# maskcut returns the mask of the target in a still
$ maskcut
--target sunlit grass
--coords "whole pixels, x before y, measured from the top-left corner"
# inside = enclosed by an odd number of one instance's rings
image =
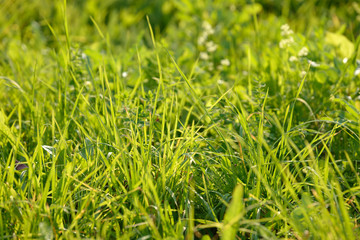
[[[358,239],[359,201],[360,70],[359,3],[332,3],[324,1],[288,1],[282,5],[260,0],[253,3],[226,1],[127,1],[121,2],[92,0],[68,2],[36,1],[32,3],[6,1],[1,5],[0,28],[0,173],[0,239],[65,239],[80,238],[103,239],[236,239]]]

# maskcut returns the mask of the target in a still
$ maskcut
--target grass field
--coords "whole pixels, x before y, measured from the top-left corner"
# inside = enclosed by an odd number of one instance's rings
[[[200,0],[196,1],[182,0],[107,0],[69,1],[34,0],[30,1],[1,0],[0,8],[0,239],[292,239],[360,239],[360,48],[360,3],[356,1],[290,0]]]

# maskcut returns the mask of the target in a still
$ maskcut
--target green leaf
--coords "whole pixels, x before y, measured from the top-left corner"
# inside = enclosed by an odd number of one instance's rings
[[[222,239],[235,239],[237,231],[238,231],[239,224],[239,220],[243,217],[243,211],[244,207],[243,200],[243,189],[242,185],[237,185],[239,186],[236,186],[232,196],[232,199],[228,208],[225,214],[222,231]]]
[[[210,236],[208,235],[206,235],[202,237],[201,240],[211,240]]]

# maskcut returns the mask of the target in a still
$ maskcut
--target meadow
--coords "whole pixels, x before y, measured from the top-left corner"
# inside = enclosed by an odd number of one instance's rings
[[[304,0],[167,0],[87,0],[54,1],[50,0],[1,0],[0,8],[0,239],[289,239],[360,239],[360,175],[360,5],[358,1]]]

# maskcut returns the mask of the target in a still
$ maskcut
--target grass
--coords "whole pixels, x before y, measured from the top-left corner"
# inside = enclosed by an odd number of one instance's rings
[[[360,151],[360,63],[360,5],[350,1],[192,1],[35,1],[29,2],[6,0],[0,6],[0,97],[0,239],[150,239],[340,239],[359,239],[360,197],[359,157]]]

